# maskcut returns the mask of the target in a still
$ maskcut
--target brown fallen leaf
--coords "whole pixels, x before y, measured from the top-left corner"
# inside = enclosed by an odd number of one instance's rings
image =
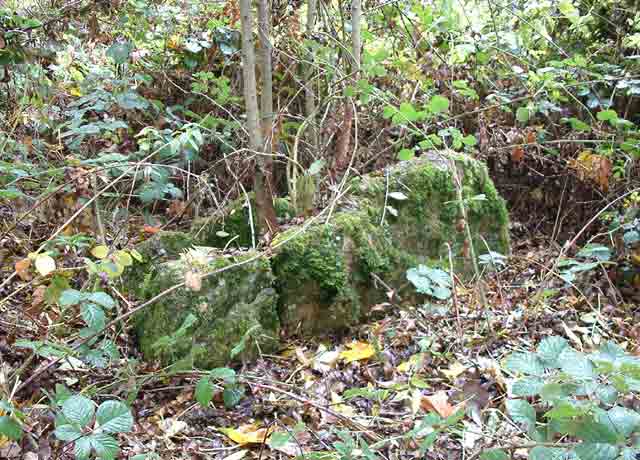
[[[432,395],[422,397],[421,406],[423,410],[428,411],[435,411],[439,415],[444,418],[446,418],[452,415],[456,412],[457,408],[449,403],[447,394],[443,391],[439,391]]]
[[[26,258],[21,260],[20,260],[15,263],[15,271],[18,276],[24,281],[28,281],[32,279],[33,275],[30,273],[29,269],[31,265],[31,259]]]

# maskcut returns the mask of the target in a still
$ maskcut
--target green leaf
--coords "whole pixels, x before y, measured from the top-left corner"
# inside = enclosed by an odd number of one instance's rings
[[[580,416],[584,414],[585,408],[578,407],[568,402],[564,401],[558,401],[555,405],[552,410],[548,411],[545,416],[550,419],[555,419],[568,418]]]
[[[133,49],[133,45],[129,42],[124,42],[120,43],[115,43],[107,49],[106,56],[112,58],[117,65],[124,64],[128,59],[130,54]]]
[[[240,386],[236,385],[230,385],[225,388],[223,392],[223,401],[226,408],[230,409],[236,406],[242,399],[244,395],[244,388]]]
[[[447,98],[440,95],[436,95],[432,97],[432,98],[429,104],[429,110],[433,113],[437,114],[448,110],[450,104]]]
[[[95,331],[101,330],[105,327],[106,323],[106,319],[105,314],[101,307],[91,303],[86,303],[81,306],[81,315],[83,319],[89,328]]]
[[[529,460],[566,460],[566,450],[558,448],[553,448],[540,446],[536,446],[530,451],[529,456]]]
[[[572,128],[573,129],[577,131],[583,132],[587,132],[591,130],[590,126],[584,122],[576,118],[569,118],[568,120]]]
[[[480,460],[509,460],[510,457],[508,455],[504,450],[500,449],[492,449],[482,453],[480,456]]]
[[[195,397],[198,403],[204,408],[206,408],[212,400],[214,388],[212,383],[208,377],[209,376],[203,376],[198,382],[196,386],[195,393]]]
[[[596,395],[599,400],[604,404],[609,405],[613,405],[617,401],[619,394],[615,387],[612,385],[599,385],[596,390]]]
[[[537,377],[526,377],[514,382],[512,388],[512,392],[514,396],[534,396],[540,394],[544,385],[544,381]]]
[[[96,304],[104,307],[110,309],[116,306],[116,302],[111,296],[104,292],[92,292],[87,298],[87,300]]]
[[[477,144],[477,140],[475,136],[473,135],[466,135],[468,136],[464,136],[462,139],[463,144],[469,147],[472,147],[476,145]]]
[[[64,424],[56,427],[54,433],[57,439],[64,441],[74,441],[82,436],[82,432],[77,428],[79,427],[69,424]]]
[[[583,443],[575,448],[575,452],[581,460],[614,460],[618,455],[618,448],[615,446],[610,444],[594,443]]]
[[[75,305],[81,302],[84,298],[84,294],[74,289],[69,289],[64,291],[63,291],[60,297],[59,302],[60,306],[70,306]]]
[[[535,409],[527,401],[518,399],[508,400],[506,403],[507,412],[513,421],[524,426],[527,432],[531,433],[535,429],[536,415]]]
[[[618,406],[616,406],[599,417],[599,422],[604,425],[608,425],[611,430],[620,434],[625,437],[629,437],[633,433],[640,430],[640,414],[630,409]]]
[[[212,379],[221,379],[228,383],[234,383],[236,380],[236,373],[234,369],[228,368],[215,368],[209,372],[209,377]]]
[[[542,361],[546,367],[552,367],[556,368],[560,367],[558,360],[560,353],[568,346],[568,342],[564,338],[557,336],[551,336],[543,339],[538,346],[536,352],[538,356]]]
[[[315,175],[319,173],[325,165],[325,160],[321,159],[314,161],[310,166],[308,170],[308,174],[311,175]]]
[[[517,109],[516,114],[516,120],[522,123],[526,123],[529,121],[530,117],[530,110],[526,107],[521,107]]]
[[[544,385],[540,392],[542,399],[547,402],[555,402],[556,400],[568,397],[576,388],[576,385],[555,383],[556,382]]]
[[[401,149],[398,154],[398,159],[402,161],[408,161],[412,160],[415,156],[415,153],[413,149]]]
[[[111,433],[123,433],[131,431],[134,421],[130,410],[124,402],[113,400],[109,400],[102,403],[98,408],[96,415],[96,419],[100,427],[104,432]]]
[[[617,120],[618,116],[616,112],[613,110],[606,110],[604,111],[598,112],[596,116],[599,121],[613,121]]]
[[[510,371],[516,373],[521,373],[526,375],[541,376],[544,372],[544,367],[539,358],[534,353],[526,352],[523,353],[517,352],[512,354],[506,359],[505,368]]]
[[[565,348],[560,354],[558,358],[562,371],[579,380],[592,380],[596,376],[594,367],[592,363],[584,354],[570,348]]]
[[[15,441],[19,441],[21,439],[23,432],[21,427],[19,423],[9,415],[0,416],[0,435],[6,436],[6,437]]]
[[[94,407],[94,403],[89,399],[80,395],[75,395],[65,401],[62,406],[62,413],[70,422],[77,423],[82,428],[87,426],[91,421],[93,417],[95,409]]]
[[[578,438],[591,443],[605,443],[609,444],[618,442],[618,434],[609,426],[599,422],[592,418],[588,417],[578,421],[577,425],[575,426],[574,433]]]
[[[85,460],[90,458],[92,447],[91,440],[87,437],[83,437],[75,441],[74,449],[74,453],[77,460]]]
[[[91,445],[100,459],[109,460],[115,459],[119,451],[118,441],[106,433],[94,433],[89,436],[89,441]]]

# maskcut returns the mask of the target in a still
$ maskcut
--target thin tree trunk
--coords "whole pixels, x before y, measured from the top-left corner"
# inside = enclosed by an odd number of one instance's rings
[[[342,174],[350,162],[349,154],[350,152],[351,128],[353,124],[354,114],[353,105],[349,97],[344,104],[344,114],[342,126],[336,142],[335,169],[337,174]],[[360,69],[361,59],[361,17],[362,13],[361,4],[361,0],[352,0],[351,10],[352,30],[352,55],[353,59],[352,66],[353,79],[351,79],[351,84],[355,87]]]
[[[243,75],[243,81],[244,96],[247,115],[247,126],[249,134],[249,144],[250,148],[256,156],[256,165],[254,177],[254,191],[256,199],[256,214],[259,231],[262,235],[273,234],[278,231],[273,201],[265,176],[265,156],[261,154],[264,148],[262,135],[259,123],[259,111],[258,107],[255,69],[256,61],[252,36],[253,32],[253,19],[251,7],[251,0],[240,0],[242,43]],[[270,79],[271,75],[264,75],[264,79]]]
[[[308,118],[313,117],[316,111],[316,97],[314,89],[314,76],[315,72],[314,65],[314,52],[310,49],[307,55],[307,62],[304,67],[304,76],[303,80],[305,85],[305,116]],[[311,40],[315,28],[317,4],[317,0],[308,0],[308,6],[306,32],[307,39]],[[310,142],[314,155],[318,153],[319,145],[318,133],[314,120],[310,120],[309,123]]]

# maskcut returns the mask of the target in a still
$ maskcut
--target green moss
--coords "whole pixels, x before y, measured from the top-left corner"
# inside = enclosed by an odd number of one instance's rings
[[[141,350],[147,359],[155,359],[165,364],[178,362],[180,366],[194,365],[205,368],[223,365],[229,361],[231,349],[239,343],[248,330],[253,338],[247,344],[246,356],[255,355],[257,342],[263,351],[273,350],[278,344],[279,320],[277,312],[277,295],[273,287],[273,278],[267,258],[259,258],[237,267],[203,278],[201,289],[196,291],[183,287],[173,291],[135,316],[134,321],[135,330]],[[184,280],[184,272],[191,269],[184,261],[173,261],[156,266],[148,282],[140,286],[137,295],[141,298],[150,298]],[[238,258],[215,256],[203,269],[203,273],[209,273],[255,256],[255,253],[248,253]],[[188,328],[183,327],[188,318],[196,318]]]
[[[249,208],[244,197],[236,200],[226,207],[222,215],[201,218],[196,220],[192,225],[192,232],[200,245],[221,248],[226,247],[229,243],[234,247],[248,248],[253,246],[253,239],[249,216]],[[277,218],[287,219],[296,215],[288,199],[284,198],[275,198],[274,203]],[[253,226],[256,240],[259,233],[257,226],[254,194],[250,192],[249,196],[252,207]]]

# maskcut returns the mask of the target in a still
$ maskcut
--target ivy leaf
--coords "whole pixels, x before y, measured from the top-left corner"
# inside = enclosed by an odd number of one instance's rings
[[[208,377],[204,375],[198,382],[196,386],[195,393],[195,397],[198,403],[204,408],[206,408],[212,400],[214,388],[212,383]]]
[[[515,399],[513,400],[508,400],[506,403],[507,412],[514,422],[521,424],[525,427],[526,431],[530,433],[534,431],[536,420],[536,412],[532,405],[525,400]]]
[[[62,413],[68,421],[78,424],[82,428],[88,425],[92,419],[94,414],[94,403],[89,399],[80,395],[75,395],[65,401],[62,406]]]
[[[98,408],[96,415],[96,419],[100,427],[104,432],[111,433],[123,433],[131,431],[133,424],[133,417],[127,405],[120,401],[113,400],[109,400],[102,403]]]

